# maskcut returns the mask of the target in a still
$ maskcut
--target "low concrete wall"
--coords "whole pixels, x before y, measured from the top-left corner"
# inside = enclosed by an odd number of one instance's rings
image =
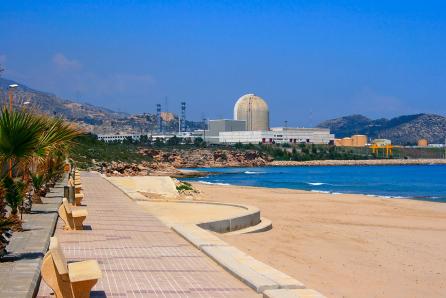
[[[217,205],[230,206],[240,208],[245,210],[241,214],[230,218],[212,221],[199,223],[196,225],[202,228],[216,232],[223,233],[235,231],[257,225],[261,222],[260,211],[257,207],[252,206],[248,205],[234,204],[230,204],[217,202],[197,201],[172,201],[176,203],[195,204],[202,204]]]
[[[202,223],[197,224],[199,227],[216,232],[223,233],[235,231],[243,229],[249,227],[254,226],[260,223],[260,211],[258,210],[247,214],[227,219],[208,222]]]

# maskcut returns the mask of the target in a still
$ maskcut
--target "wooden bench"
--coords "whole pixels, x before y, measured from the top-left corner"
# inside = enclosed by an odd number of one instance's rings
[[[49,249],[42,262],[41,271],[42,278],[45,282],[54,292],[56,298],[86,298],[90,297],[90,293],[92,288],[102,276],[102,273],[96,260],[90,260],[71,263],[68,264],[65,257],[58,240],[56,237],[51,237]]]
[[[75,193],[74,207],[75,206],[81,206],[81,203],[84,197],[83,193],[81,192],[79,193]]]
[[[71,179],[68,181],[68,185],[70,186],[74,186],[75,190],[75,194],[81,194],[82,192],[82,188],[83,190],[81,183],[77,183]],[[84,195],[80,196],[80,200],[82,200],[83,196]],[[75,205],[79,205],[81,204],[77,204]]]
[[[60,217],[65,223],[64,230],[83,230],[83,223],[86,218],[88,214],[87,209],[79,207],[71,207],[67,199],[68,198],[63,198],[63,202],[59,208],[58,212]]]

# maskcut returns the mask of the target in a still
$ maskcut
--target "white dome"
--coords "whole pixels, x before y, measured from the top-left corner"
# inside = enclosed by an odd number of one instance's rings
[[[269,109],[267,103],[260,97],[253,94],[246,94],[239,98],[236,103],[234,107],[234,120],[246,120],[246,127],[248,131],[269,130]]]

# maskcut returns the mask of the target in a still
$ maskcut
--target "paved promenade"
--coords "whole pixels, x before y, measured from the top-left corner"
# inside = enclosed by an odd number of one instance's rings
[[[55,224],[57,219],[57,210],[62,200],[63,194],[63,187],[66,183],[66,179],[51,190],[43,200],[45,204],[34,204],[32,208],[32,213],[23,215],[24,224],[23,225],[24,231],[14,233],[11,241],[7,248],[9,253],[4,257],[0,263],[0,297],[30,298],[35,296],[40,273],[40,268],[43,257],[48,248],[50,237],[53,233]]]
[[[145,212],[122,192],[97,174],[81,173],[85,197],[83,201],[88,209],[89,215],[86,220],[87,230],[71,232],[63,231],[61,222],[59,221],[56,232],[68,261],[75,261],[89,259],[97,259],[103,272],[103,277],[93,289],[92,297],[260,297],[249,288],[226,272],[197,249],[164,225],[155,217]],[[37,297],[55,297],[50,295],[51,291],[42,281]]]

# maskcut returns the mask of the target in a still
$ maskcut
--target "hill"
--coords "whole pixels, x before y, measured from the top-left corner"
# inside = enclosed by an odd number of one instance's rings
[[[53,94],[48,93],[32,89],[20,83],[2,78],[0,78],[0,100],[2,105],[8,101],[7,92],[9,84],[18,84],[19,86],[14,92],[14,107],[18,108],[26,102],[29,102],[28,107],[47,114],[59,116],[71,121],[76,122],[80,124],[89,130],[93,130],[93,126],[101,125],[110,120],[124,118],[128,116],[127,114],[115,112],[105,108],[92,105],[85,103],[79,103],[72,101],[63,99]]]
[[[339,138],[350,136],[354,134],[364,134],[372,138],[384,138],[391,139],[393,143],[402,145],[411,144],[416,144],[417,140],[423,138],[427,139],[431,143],[444,143],[446,136],[446,117],[434,114],[417,114],[413,115],[406,115],[388,119],[383,118],[374,120],[362,115],[351,115],[325,121],[317,126],[323,128],[328,128]]]
[[[26,106],[40,112],[61,117],[69,121],[77,123],[86,130],[97,134],[106,133],[114,133],[118,131],[122,133],[137,133],[155,131],[158,129],[155,115],[144,113],[134,115],[130,115],[125,113],[119,113],[111,110],[86,103],[80,103],[73,101],[63,99],[53,94],[36,90],[28,87],[24,84],[3,78],[0,78],[0,104],[2,105],[8,101],[7,92],[9,84],[17,84],[20,86],[14,92],[14,108],[20,108],[26,102],[30,103]],[[169,113],[171,119],[163,124],[165,131],[174,131],[178,129],[178,117],[171,113]],[[202,128],[203,123],[199,122],[187,121],[187,126],[193,129]]]

